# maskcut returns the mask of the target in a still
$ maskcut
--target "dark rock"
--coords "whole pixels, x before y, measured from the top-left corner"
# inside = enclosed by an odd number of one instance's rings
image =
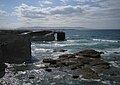
[[[55,68],[60,67],[60,64],[50,64],[49,67],[54,67]]]
[[[0,71],[4,71],[5,69],[6,67],[7,69],[7,65],[6,65],[2,63],[0,63]]]
[[[72,65],[71,70],[76,70],[77,68],[77,66],[73,66]]]
[[[31,31],[25,30],[0,30],[0,35],[7,34],[8,34],[21,35],[23,32],[23,34]]]
[[[46,68],[45,71],[50,72],[52,72],[52,69]]]
[[[64,41],[65,39],[65,33],[63,32],[57,32],[57,40],[60,41]]]
[[[100,52],[100,54],[104,54],[104,52]]]
[[[54,41],[55,39],[54,32],[53,31],[44,30],[42,31],[31,32],[27,34],[31,36],[31,41]]]
[[[115,85],[120,85],[120,83],[118,82],[116,82]]]
[[[92,60],[88,58],[83,58],[82,60],[81,58],[81,62],[84,64],[89,64]]]
[[[100,56],[101,52],[98,52],[94,50],[83,50],[85,51],[81,51],[75,54],[77,55],[86,57],[93,58],[100,58]]]
[[[75,78],[79,78],[79,75],[73,75],[72,78],[77,79]]]
[[[26,36],[22,35],[24,36],[12,35],[13,34],[9,35],[0,35],[1,36],[0,39],[1,44],[2,58],[3,62],[12,63],[20,63],[27,62],[31,62],[31,46],[30,37],[25,35]]]
[[[51,63],[49,62],[53,59],[47,58],[49,59],[43,59],[43,63]]]
[[[43,59],[43,63],[45,63],[56,64],[57,62],[57,60],[54,60],[49,58],[47,59]]]
[[[109,69],[110,68],[110,64],[108,62],[98,59],[94,59],[91,63],[90,61],[90,65],[94,67],[95,67],[98,72],[100,71],[101,71],[101,72],[105,69]],[[98,71],[98,70],[99,70],[99,71]]]
[[[77,64],[77,62],[71,61],[67,61],[63,64],[66,66],[68,66],[72,65]]]
[[[0,85],[3,85],[1,82]]]
[[[72,72],[72,74],[75,73],[72,77],[74,78],[78,78],[79,76],[79,75],[83,75],[82,77],[86,79],[100,79],[100,75],[99,77],[98,73],[103,73],[109,70],[110,66],[111,65],[107,62],[101,59],[100,58],[100,54],[103,52],[98,52],[94,50],[83,50],[85,51],[81,51],[78,53],[70,54],[66,54],[60,55],[58,59],[55,60],[51,59],[44,59],[43,62],[48,63],[50,63],[48,67],[59,67],[59,69],[63,69],[60,71],[69,72],[69,73]],[[51,69],[46,69],[46,71],[51,72]],[[75,75],[76,73],[77,75]]]
[[[0,71],[0,78],[2,78],[5,74],[5,69],[4,71]]]
[[[28,79],[29,78],[30,79],[34,79],[36,77],[33,75],[29,75]]]
[[[4,64],[0,62],[0,78],[2,78],[5,74],[5,68],[8,67]]]
[[[116,54],[120,54],[120,52],[113,52]]]
[[[53,49],[53,52],[64,52],[68,50],[60,49]]]
[[[74,60],[70,60],[73,58],[69,59],[61,59],[57,61],[57,65],[60,66],[68,66],[73,65],[78,63]]]
[[[52,60],[51,59],[50,64],[56,64],[58,62],[56,60]]]
[[[103,69],[109,69],[111,67],[108,65],[97,65],[98,68]]]
[[[81,68],[83,67],[81,66],[85,66],[81,63],[76,63],[78,64],[71,65],[71,70],[75,70]]]
[[[95,59],[91,61],[90,64],[90,65],[94,66],[99,65],[104,65],[109,66],[110,64],[109,63],[99,59]]]
[[[62,59],[60,58],[64,59],[73,58],[75,58],[75,55],[73,54],[62,54],[64,55],[60,55],[59,58]]]
[[[96,72],[89,67],[84,67],[82,68],[83,78],[88,79],[99,79],[100,78]]]
[[[117,76],[117,74],[113,73],[111,73],[110,76]]]

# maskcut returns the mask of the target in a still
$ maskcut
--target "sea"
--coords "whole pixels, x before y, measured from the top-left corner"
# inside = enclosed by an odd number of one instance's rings
[[[6,63],[7,67],[8,66],[5,71],[6,72],[4,76],[0,80],[4,85],[120,85],[120,30],[116,29],[106,30],[87,30],[69,29],[59,29],[55,31],[64,31],[66,34],[66,40],[64,41],[45,41],[39,42],[41,41],[33,42],[32,43],[31,47],[32,55],[32,59],[33,63],[25,64],[26,63],[20,64],[10,64]],[[105,53],[101,55],[102,59],[103,59],[111,64],[111,68],[109,73],[108,71],[108,74],[103,74],[101,78],[102,79],[94,80],[88,80],[80,77],[76,79],[74,79],[73,80],[72,75],[70,72],[64,71],[64,72],[53,68],[53,71],[51,72],[47,72],[42,68],[44,68],[44,64],[42,62],[43,59],[46,58],[50,58],[57,59],[59,55],[75,53],[86,49],[93,49],[102,52],[104,52]],[[63,49],[68,51],[62,52],[54,52],[54,49]],[[28,77],[30,76],[34,77],[31,79]],[[113,74],[113,76],[110,76],[110,74]],[[65,67],[64,70],[66,69],[67,70]]]

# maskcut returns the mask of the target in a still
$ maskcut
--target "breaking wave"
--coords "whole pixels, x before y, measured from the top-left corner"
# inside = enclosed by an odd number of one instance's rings
[[[120,41],[116,40],[112,40],[100,39],[93,39],[93,41],[105,42],[110,42],[114,43],[115,42],[116,43]]]

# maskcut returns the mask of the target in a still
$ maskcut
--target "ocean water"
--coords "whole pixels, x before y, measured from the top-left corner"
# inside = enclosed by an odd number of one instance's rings
[[[31,64],[7,64],[8,66],[7,70],[6,68],[6,73],[4,77],[0,79],[0,82],[4,83],[6,85],[115,85],[120,84],[120,30],[77,30],[68,29],[64,30],[58,30],[60,31],[64,31],[66,34],[66,41],[57,41],[39,42],[32,42],[31,49],[32,47],[32,53],[33,63]],[[42,64],[42,60],[45,58],[51,58],[55,59],[58,58],[59,55],[65,54],[78,52],[86,49],[95,49],[95,50],[104,52],[104,55],[103,53],[102,58],[110,63],[111,63],[111,69],[109,73],[104,75],[103,76],[100,80],[86,80],[81,78],[75,79],[72,78],[72,74],[68,72],[59,71],[56,69],[55,68],[53,72],[47,72],[41,67],[44,67],[44,64]],[[68,50],[65,52],[53,52],[54,49],[63,49]],[[28,79],[29,75],[34,75],[35,78],[33,79]],[[116,73],[118,75],[112,77],[108,74]]]

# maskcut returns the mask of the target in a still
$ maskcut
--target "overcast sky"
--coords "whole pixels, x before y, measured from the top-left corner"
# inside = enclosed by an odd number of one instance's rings
[[[38,26],[43,27],[84,27],[98,29],[120,29],[120,0],[0,0],[0,28],[10,28],[29,27],[34,27]]]

